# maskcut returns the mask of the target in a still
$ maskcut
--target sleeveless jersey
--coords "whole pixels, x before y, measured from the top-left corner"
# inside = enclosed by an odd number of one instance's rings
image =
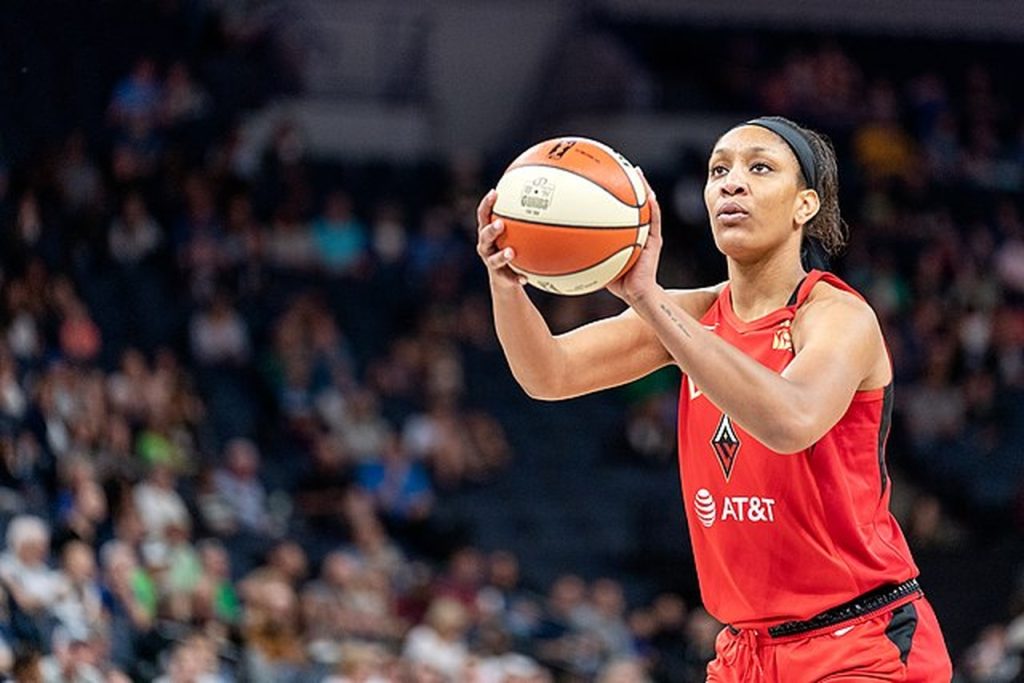
[[[889,510],[890,489],[883,456],[892,406],[892,386],[856,393],[843,417],[817,442],[800,453],[778,454],[753,438],[713,404],[684,373],[679,404],[679,459],[684,503],[705,609],[719,620],[740,628],[764,627],[791,620],[805,620],[882,585],[905,581],[919,574],[902,533]],[[733,312],[728,284],[701,321],[705,327],[773,371],[781,373],[794,357],[790,327],[797,311],[818,281],[861,296],[834,275],[815,270],[804,279],[788,305],[751,322],[743,322]]]

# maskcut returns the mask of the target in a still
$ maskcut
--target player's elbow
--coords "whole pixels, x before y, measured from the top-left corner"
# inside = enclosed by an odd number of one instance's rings
[[[536,400],[550,402],[559,401],[572,398],[578,395],[569,391],[563,386],[553,382],[541,382],[528,385],[521,383],[520,384],[526,394],[531,398]]]
[[[562,400],[567,397],[561,396],[553,392],[524,388],[524,392],[531,398],[539,401],[552,402]]]
[[[803,415],[793,415],[778,418],[761,440],[767,446],[772,450],[780,454],[791,454],[801,452],[811,447],[822,436],[814,421]]]
[[[567,397],[561,389],[557,378],[547,375],[542,374],[531,377],[522,375],[518,373],[514,373],[515,378],[525,393],[532,399],[543,401],[554,401],[561,400]]]

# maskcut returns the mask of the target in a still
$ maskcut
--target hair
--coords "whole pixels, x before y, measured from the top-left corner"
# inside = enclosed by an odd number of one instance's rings
[[[820,209],[804,226],[805,242],[809,238],[815,241],[828,256],[835,256],[843,250],[847,243],[849,234],[848,227],[840,213],[838,190],[838,171],[836,153],[831,141],[826,135],[804,127],[787,118],[779,116],[764,117],[764,119],[781,123],[796,130],[806,139],[812,150],[817,178],[817,187],[810,188],[817,192],[820,202]],[[799,176],[805,188],[809,187],[808,182],[801,171]]]
[[[19,515],[10,522],[6,532],[6,542],[8,547],[15,552],[26,542],[37,541],[48,543],[50,539],[50,528],[43,519],[30,515]]]

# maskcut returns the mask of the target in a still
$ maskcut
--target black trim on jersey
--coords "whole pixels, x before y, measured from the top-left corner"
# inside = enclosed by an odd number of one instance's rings
[[[890,431],[893,406],[893,385],[891,381],[884,389],[883,401],[879,426],[878,443],[878,463],[880,474],[881,487],[880,496],[884,494],[888,483],[888,479],[885,458],[885,449],[886,441]]]
[[[805,621],[791,621],[767,628],[769,636],[776,638],[792,636],[841,625],[846,622],[878,612],[888,605],[913,594],[923,594],[915,577],[897,585],[884,585],[839,606],[821,613]]]
[[[799,295],[800,290],[807,278],[805,275],[800,281],[792,293],[786,305],[787,307],[796,305]]]
[[[908,603],[892,611],[892,618],[885,631],[885,636],[898,648],[901,662],[906,666],[911,649],[914,636],[918,622],[918,615],[914,603]]]

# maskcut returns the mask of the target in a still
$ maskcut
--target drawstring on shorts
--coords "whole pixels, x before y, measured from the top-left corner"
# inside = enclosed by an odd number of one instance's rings
[[[758,648],[758,637],[755,631],[747,629],[735,629],[727,626],[730,635],[720,654],[725,665],[731,669],[743,672],[742,683],[759,683],[764,680],[765,674],[760,660]]]

